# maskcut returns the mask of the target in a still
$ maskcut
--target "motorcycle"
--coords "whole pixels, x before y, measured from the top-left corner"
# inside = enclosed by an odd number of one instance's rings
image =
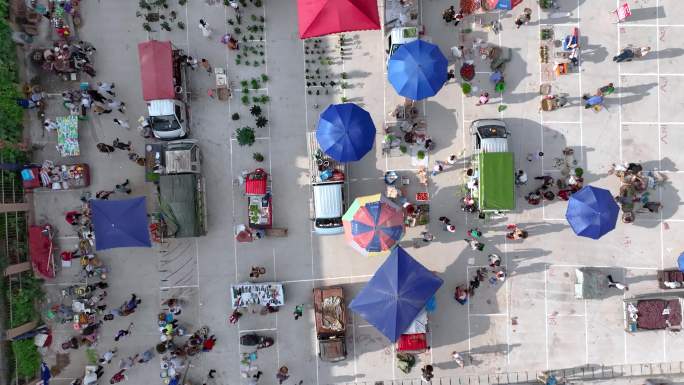
[[[245,334],[240,337],[240,344],[244,346],[256,346],[257,349],[261,349],[266,348],[272,346],[274,342],[273,338],[265,336],[261,336],[255,333],[250,334]]]

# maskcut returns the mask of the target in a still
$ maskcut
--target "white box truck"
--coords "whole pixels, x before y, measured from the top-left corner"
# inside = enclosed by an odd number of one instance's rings
[[[186,68],[182,53],[179,49],[174,49],[170,41],[149,40],[138,44],[142,88],[143,98],[147,105],[150,125],[154,136],[159,139],[166,140],[172,140],[187,137],[189,130],[189,124],[187,102],[187,83]]]

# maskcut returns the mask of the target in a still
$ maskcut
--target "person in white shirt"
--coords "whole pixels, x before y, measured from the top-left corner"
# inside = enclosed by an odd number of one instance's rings
[[[627,285],[624,284],[613,280],[613,278],[611,274],[607,275],[608,285],[608,287],[614,287],[618,289],[623,291],[627,291],[629,289]]]

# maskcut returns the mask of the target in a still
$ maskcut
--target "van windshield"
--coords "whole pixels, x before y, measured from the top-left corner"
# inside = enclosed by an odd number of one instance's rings
[[[315,227],[320,228],[332,228],[339,227],[343,226],[342,219],[342,218],[337,217],[339,218],[317,218],[315,221]]]
[[[181,128],[180,124],[174,115],[165,115],[163,116],[151,116],[149,120],[151,126],[153,130],[158,131],[173,131],[178,130]]]

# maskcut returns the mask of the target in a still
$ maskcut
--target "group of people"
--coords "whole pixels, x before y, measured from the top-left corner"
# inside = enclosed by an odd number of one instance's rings
[[[62,100],[64,107],[68,109],[72,115],[79,115],[85,119],[89,110],[98,115],[108,114],[116,110],[123,114],[125,111],[125,103],[116,99],[116,95],[114,91],[115,83],[100,82],[96,82],[96,88],[91,88],[89,85],[76,90],[69,90],[62,92]]]
[[[652,201],[649,190],[652,190],[663,183],[666,179],[664,175],[658,172],[648,171],[644,171],[642,165],[637,163],[627,163],[623,164],[614,164],[610,173],[614,173],[620,180],[621,184],[618,195],[614,197],[621,209],[623,223],[632,223],[635,219],[636,213],[643,212],[657,213],[663,205],[660,202]]]
[[[43,69],[63,76],[71,73],[84,72],[93,77],[97,76],[90,57],[96,52],[95,46],[85,41],[71,42],[64,40],[54,42],[53,47],[38,51],[33,54],[33,60],[41,64]]]

